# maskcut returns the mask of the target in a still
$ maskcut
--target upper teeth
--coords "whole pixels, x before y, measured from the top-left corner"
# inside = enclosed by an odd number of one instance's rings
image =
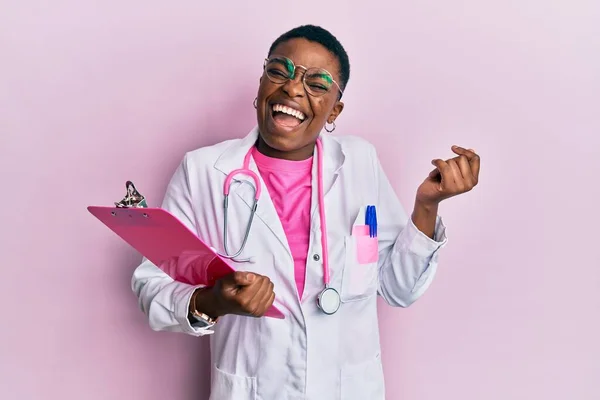
[[[274,106],[273,104],[273,111],[276,112],[281,112],[286,114],[291,115],[299,119],[300,120],[304,120],[306,117],[303,113],[290,107],[279,104],[275,104]]]

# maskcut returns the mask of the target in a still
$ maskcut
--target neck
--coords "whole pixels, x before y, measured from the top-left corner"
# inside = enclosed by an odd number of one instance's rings
[[[315,143],[313,142],[306,146],[296,150],[290,151],[281,151],[273,148],[267,145],[259,134],[256,146],[259,152],[269,157],[287,160],[292,161],[300,161],[305,160],[313,156],[315,145]]]

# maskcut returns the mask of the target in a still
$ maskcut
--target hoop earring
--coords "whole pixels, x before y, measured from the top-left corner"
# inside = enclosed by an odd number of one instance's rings
[[[253,104],[254,108],[257,109],[257,98],[255,98]]]
[[[334,126],[330,129],[329,130],[326,123],[325,127],[325,130],[330,133],[332,133],[335,129],[336,127],[335,122],[334,120],[331,124]]]

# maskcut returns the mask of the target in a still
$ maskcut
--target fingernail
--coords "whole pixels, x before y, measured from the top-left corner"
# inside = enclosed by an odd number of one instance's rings
[[[452,148],[456,149],[460,147],[456,145],[454,145],[453,144]]]
[[[250,273],[246,275],[246,277],[249,282],[253,282],[255,278],[255,275]]]

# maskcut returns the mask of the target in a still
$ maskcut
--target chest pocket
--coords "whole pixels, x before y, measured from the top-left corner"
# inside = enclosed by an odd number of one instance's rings
[[[345,238],[345,262],[342,280],[342,285],[341,300],[345,302],[354,301],[369,298],[377,292],[378,274],[378,241],[377,237],[369,237],[368,225],[356,225],[353,229],[353,233]]]

